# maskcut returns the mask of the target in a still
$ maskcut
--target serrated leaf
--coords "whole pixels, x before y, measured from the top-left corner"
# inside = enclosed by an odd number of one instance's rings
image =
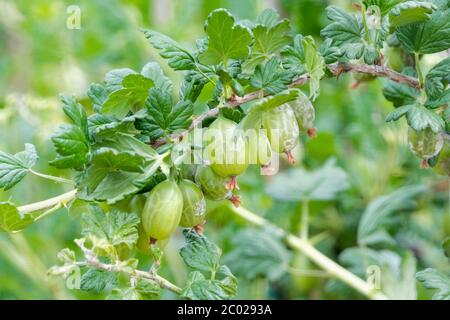
[[[108,98],[109,93],[107,89],[101,85],[96,83],[92,83],[89,87],[87,93],[88,97],[91,99],[93,108],[95,112],[100,112],[101,109],[104,103]]]
[[[67,248],[65,248],[58,252],[57,257],[58,261],[59,261],[62,263],[69,263],[67,264],[75,263],[76,261],[76,257],[75,252]]]
[[[380,10],[381,15],[383,16],[387,14],[394,7],[399,3],[400,3],[405,0],[363,0],[363,3],[365,6],[367,8],[371,6],[377,6]]]
[[[108,138],[112,137],[118,133],[134,135],[140,132],[135,128],[134,123],[136,119],[140,118],[141,113],[139,112],[134,115],[124,118],[120,120],[112,116],[108,116],[98,113],[96,113],[89,117],[88,122],[90,136],[97,142],[101,141]],[[142,117],[144,117],[144,113],[142,113]]]
[[[435,99],[439,99],[447,87],[450,77],[450,56],[440,62],[431,69],[427,74],[425,80],[425,90],[429,98],[433,100]]]
[[[144,33],[147,38],[152,46],[158,50],[161,57],[168,60],[169,66],[175,70],[190,70],[195,69],[196,65],[195,59],[192,54],[185,49],[178,43],[172,39],[160,33],[150,30],[145,30]]]
[[[410,127],[417,131],[420,131],[429,128],[434,132],[437,133],[443,130],[445,126],[444,120],[437,114],[433,111],[428,109],[420,105],[416,104],[409,109],[406,115],[407,121]]]
[[[185,288],[182,289],[181,295],[182,297],[193,300],[223,300],[232,298],[236,293],[236,280],[234,277],[226,276],[222,281],[218,280],[210,280],[205,278],[200,272],[195,271],[190,273]]]
[[[152,80],[154,84],[154,87],[158,89],[168,93],[171,94],[173,87],[172,81],[163,73],[163,71],[159,65],[155,62],[150,62],[145,65],[142,70],[141,73],[143,75],[147,78]]]
[[[84,213],[81,220],[83,235],[91,239],[102,240],[106,241],[109,244],[116,247],[123,244],[131,248],[136,244],[138,237],[138,227],[140,220],[136,213],[132,213],[122,212],[116,209],[109,212],[105,212],[97,205],[94,210]]]
[[[396,29],[396,35],[399,40],[409,52],[414,52],[424,54],[429,54],[439,52],[448,49],[450,46],[450,8],[442,11],[436,11],[431,15],[429,20],[421,23],[410,24]]]
[[[292,81],[292,75],[288,72],[280,68],[280,60],[276,57],[274,57],[267,62],[268,63],[258,65],[256,68],[254,73],[250,79],[250,85],[254,88],[263,90],[267,93],[273,95],[283,91],[283,90],[287,89],[287,85]]]
[[[14,233],[22,230],[32,223],[34,220],[32,216],[28,214],[21,214],[18,209],[15,205],[9,202],[0,202],[0,230],[2,230],[10,233]]]
[[[89,151],[89,138],[87,114],[86,113],[83,106],[80,104],[72,97],[61,95],[61,100],[63,103],[63,109],[65,113],[71,120],[73,124],[64,124],[60,126],[51,138],[57,153],[57,156],[55,160],[49,162],[49,164],[58,168],[73,168],[80,171],[85,165],[87,163]]]
[[[63,111],[69,118],[73,123],[76,126],[82,131],[85,136],[88,136],[87,115],[85,110],[83,106],[79,103],[72,97],[65,95],[60,95],[60,98],[63,104]]]
[[[91,268],[89,268],[82,276],[80,282],[80,290],[96,293],[100,293],[104,291],[107,286],[113,287],[118,284],[117,273]]]
[[[49,164],[58,168],[73,168],[80,171],[88,161],[89,145],[88,139],[83,131],[78,127],[74,125],[62,124],[57,130],[51,138],[57,153],[57,157],[55,160],[49,161]]]
[[[289,34],[290,30],[290,26],[289,21],[285,19],[278,21],[279,15],[272,9],[266,9],[257,20],[257,25],[252,30],[254,38],[255,39],[252,47],[250,57],[245,62],[242,68],[245,73],[252,73],[257,65],[262,63],[280,51],[280,50],[291,42],[292,36]]]
[[[346,56],[351,59],[359,59],[363,53],[364,44],[362,41],[361,36],[363,33],[363,27],[360,19],[356,17],[356,15],[348,13],[335,6],[330,6],[326,8],[327,17],[333,22],[321,30],[321,37],[332,39],[333,45],[339,47]]]
[[[110,71],[105,75],[105,79],[104,80],[106,88],[108,92],[113,92],[119,90],[123,88],[122,82],[125,77],[131,74],[137,74],[134,70],[127,68],[122,68],[120,69],[114,69]]]
[[[337,166],[334,159],[329,159],[324,166],[313,171],[306,171],[300,168],[296,168],[290,169],[275,176],[271,182],[267,186],[266,191],[275,198],[288,201],[297,201],[305,199],[314,200],[333,200],[339,192],[346,190],[350,187],[347,173]]]
[[[142,300],[149,300],[154,299],[158,297],[160,292],[160,287],[154,282],[145,279],[139,278],[138,277],[136,285],[134,288],[137,292],[139,294],[139,298]]]
[[[392,240],[382,227],[389,223],[389,216],[395,212],[409,210],[415,207],[416,204],[415,199],[418,195],[424,192],[427,188],[421,184],[416,186],[411,186],[403,187],[389,194],[377,198],[370,202],[363,214],[359,223],[358,230],[358,245],[372,245],[376,243],[392,242]]]
[[[392,28],[403,26],[408,24],[422,22],[428,20],[435,7],[432,3],[423,1],[405,1],[407,2],[402,2],[393,7],[389,12],[389,16],[390,24]]]
[[[92,164],[87,170],[83,180],[79,183],[79,190],[78,197],[88,201],[106,201],[109,203],[114,203],[121,200],[125,197],[140,190],[132,183],[152,172],[144,172],[144,169],[151,165],[146,163],[141,156],[128,152],[118,152],[117,150],[103,147],[93,154]]]
[[[183,231],[186,240],[186,244],[180,249],[180,254],[186,264],[193,269],[207,273],[212,272],[216,272],[220,266],[220,257],[222,253],[219,247],[210,241],[203,235],[187,229]]]
[[[245,117],[239,125],[242,130],[254,129],[255,128],[259,129],[261,126],[262,117],[264,113],[273,109],[285,103],[296,100],[301,91],[297,89],[289,89],[284,91],[273,96],[268,97],[260,100],[257,104],[250,108]]]
[[[417,279],[422,282],[427,289],[437,290],[433,296],[433,300],[450,300],[450,276],[447,275],[434,269],[429,268],[424,270],[417,273]]]
[[[177,130],[188,128],[192,121],[193,105],[190,100],[178,102],[175,106],[173,106],[171,96],[166,93],[155,89],[151,89],[149,98],[146,100],[147,113],[146,117],[136,122],[137,128],[141,130],[143,135],[149,136],[151,140],[155,140],[161,137],[171,133]]]
[[[343,52],[337,46],[333,46],[332,41],[333,43],[332,39],[328,38],[326,40],[322,42],[319,49],[320,53],[324,59],[326,64],[330,64],[336,62],[343,54]]]
[[[101,111],[104,114],[109,115],[113,115],[120,119],[126,116],[130,111],[142,108],[145,99],[149,96],[149,90],[153,85],[153,81],[140,74],[129,74],[123,78],[121,88],[112,92],[102,106]]]
[[[25,177],[27,173],[35,164],[38,158],[38,156],[34,145],[30,144],[25,144],[25,150],[15,154],[15,155],[0,151],[0,189],[8,190],[14,186],[18,183]]]
[[[249,46],[252,41],[252,35],[248,28],[235,24],[235,19],[226,9],[217,9],[210,13],[205,24],[205,31],[208,36],[208,47],[206,51],[201,53],[198,58],[201,63],[208,65],[213,65],[223,63],[226,65],[229,59],[245,59],[249,53]]]
[[[388,114],[386,118],[386,122],[395,121],[396,121],[407,114],[410,109],[414,107],[414,105],[406,105],[397,108],[393,111]]]
[[[397,107],[399,106],[413,104],[416,100],[419,95],[419,91],[416,89],[404,84],[397,83],[393,81],[386,81],[382,91],[385,98],[393,103]]]
[[[284,274],[289,264],[290,258],[290,254],[280,240],[270,234],[270,230],[255,230],[251,229],[240,232],[233,237],[234,249],[224,257],[224,263],[228,265],[237,274],[249,280],[252,280],[261,276],[273,281],[276,280]]]

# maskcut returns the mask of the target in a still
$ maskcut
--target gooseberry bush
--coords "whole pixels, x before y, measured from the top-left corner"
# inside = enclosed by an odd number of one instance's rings
[[[0,229],[11,233],[18,232],[64,206],[79,219],[82,229],[80,238],[74,240],[79,250],[64,249],[57,255],[60,263],[49,270],[51,275],[69,279],[81,269],[78,286],[84,291],[105,292],[110,299],[156,299],[162,290],[168,290],[185,299],[229,299],[235,297],[238,287],[237,278],[221,258],[221,249],[207,238],[206,210],[208,201],[229,201],[230,211],[259,229],[256,233],[240,234],[241,253],[250,255],[255,246],[277,253],[282,243],[300,252],[331,276],[371,299],[385,299],[389,295],[327,257],[314,247],[308,237],[308,212],[303,210],[301,236],[294,236],[240,205],[238,178],[249,166],[259,166],[263,175],[277,175],[279,161],[296,162],[292,152],[301,137],[314,138],[315,100],[321,92],[321,80],[351,72],[359,83],[385,78],[383,94],[394,106],[386,121],[397,121],[405,118],[409,127],[408,142],[412,153],[420,159],[422,167],[431,167],[440,174],[450,175],[450,147],[448,136],[450,91],[448,85],[450,70],[450,58],[445,58],[429,70],[423,70],[421,60],[425,55],[450,50],[450,2],[446,0],[418,1],[386,0],[366,0],[354,5],[352,12],[333,6],[327,8],[328,24],[321,32],[321,40],[319,44],[312,37],[293,33],[288,20],[282,18],[272,9],[264,10],[255,21],[238,20],[225,9],[213,10],[205,22],[205,36],[195,42],[194,50],[185,48],[174,40],[153,30],[143,30],[143,34],[171,68],[183,75],[180,91],[175,93],[173,84],[156,62],[149,62],[139,71],[124,68],[108,71],[102,83],[92,83],[87,92],[90,109],[69,95],[61,95],[62,108],[70,123],[61,125],[51,138],[58,156],[49,164],[57,168],[74,170],[72,180],[33,171],[39,155],[33,145],[27,143],[24,150],[15,154],[0,152],[0,188],[5,190],[15,187],[28,173],[73,186],[73,190],[53,198],[17,207],[13,202],[0,202]],[[183,228],[185,243],[180,250],[180,255],[190,271],[187,282],[181,288],[158,274],[165,246],[178,227]],[[348,187],[342,171],[329,161],[320,171],[309,173],[312,184],[304,187],[305,199],[331,199]],[[375,203],[363,214],[358,233],[359,244],[369,247],[386,239],[387,233],[376,228],[386,213],[380,203]],[[416,275],[428,288],[436,290],[435,299],[450,298],[450,276],[427,268]],[[299,197],[294,186],[302,181],[274,180],[279,198],[294,199]],[[424,189],[410,188],[391,195],[397,208],[401,208]],[[270,260],[249,266],[243,260],[240,267],[256,274],[263,268],[271,269]],[[138,250],[152,262],[151,270],[142,270],[143,261],[134,258]],[[199,97],[210,92],[207,108],[199,111],[196,102]],[[276,278],[278,270],[274,268],[263,274]],[[327,183],[329,176],[341,178],[337,183]],[[239,259],[239,252],[233,252],[225,262],[233,261],[233,254]],[[328,186],[317,193],[314,188],[321,184]],[[444,251],[449,254],[449,240],[444,242]],[[271,234],[275,241],[268,241],[264,234]]]

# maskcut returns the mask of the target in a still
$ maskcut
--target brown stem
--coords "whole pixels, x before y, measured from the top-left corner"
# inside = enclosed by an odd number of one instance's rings
[[[327,65],[327,67],[331,72],[337,76],[344,72],[349,72],[369,74],[380,77],[384,77],[399,83],[403,83],[415,88],[419,89],[420,87],[419,81],[415,78],[401,74],[385,66],[348,63],[335,63]],[[169,136],[170,140],[175,141],[179,141],[185,137],[188,133],[198,126],[207,118],[217,116],[220,110],[218,106],[209,110],[196,117],[188,129],[181,132],[174,133]],[[256,91],[240,97],[234,96],[227,100],[227,101],[223,107],[232,108],[240,106],[242,104],[267,96],[268,94],[263,91]],[[288,87],[292,88],[305,83],[309,80],[309,75],[304,75],[295,79]],[[162,138],[152,143],[152,146],[157,147],[165,144],[169,141],[164,138]]]
[[[389,68],[384,66],[374,65],[358,64],[350,63],[335,63],[335,64],[326,65],[330,71],[337,76],[344,72],[350,72],[368,74],[379,77],[384,77],[396,82],[406,84],[417,89],[421,88],[420,87],[418,79],[399,73]]]

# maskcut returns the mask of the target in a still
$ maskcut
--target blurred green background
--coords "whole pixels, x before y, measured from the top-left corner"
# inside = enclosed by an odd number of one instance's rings
[[[0,150],[14,153],[23,149],[24,142],[36,144],[40,157],[37,168],[42,172],[64,176],[72,173],[57,171],[46,163],[55,156],[49,137],[64,117],[58,101],[58,93],[73,94],[82,99],[89,83],[102,81],[104,74],[112,68],[129,67],[138,70],[149,61],[161,62],[166,73],[176,82],[182,77],[173,73],[148,44],[139,27],[150,28],[169,35],[187,47],[193,47],[197,38],[203,35],[203,22],[211,10],[221,7],[227,8],[240,19],[254,19],[264,8],[275,7],[283,17],[291,18],[293,30],[316,38],[326,22],[324,7],[330,4],[349,7],[350,1],[298,0],[88,0],[0,0]],[[406,142],[406,125],[385,123],[385,116],[393,107],[382,96],[382,81],[374,81],[352,90],[350,86],[354,81],[349,74],[337,81],[333,79],[323,81],[321,95],[316,102],[318,138],[312,140],[304,138],[297,152],[297,166],[309,170],[320,168],[332,156],[348,174],[350,188],[340,194],[334,201],[311,201],[311,231],[319,248],[330,257],[355,268],[359,262],[346,249],[356,246],[356,230],[361,216],[368,204],[378,197],[410,184],[425,185],[428,191],[422,194],[414,208],[396,213],[388,229],[394,241],[388,247],[375,248],[392,251],[399,257],[392,281],[393,296],[404,297],[416,284],[411,272],[428,267],[450,272],[448,263],[440,248],[440,243],[450,232],[447,179],[419,167],[419,161],[409,152]],[[0,299],[43,299],[102,298],[77,291],[66,290],[63,280],[47,278],[47,269],[55,263],[57,251],[65,247],[74,247],[72,240],[80,236],[79,221],[69,216],[65,208],[16,235],[0,234]],[[274,279],[265,277],[249,277],[234,269],[240,280],[238,298],[257,299],[336,299],[361,298],[357,293],[343,285],[326,277],[309,277],[297,272],[303,268],[315,269],[303,256],[289,252],[289,267]],[[265,190],[270,181],[253,168],[240,177],[243,205],[297,234],[301,204],[272,199]],[[227,254],[234,248],[237,235],[246,225],[237,220],[220,204],[211,204],[206,232]],[[0,191],[0,201],[10,200],[19,205],[51,197],[64,191],[61,186],[44,181],[36,177],[26,177],[25,182],[8,192]],[[176,252],[183,238],[178,234],[168,247],[162,269],[163,275],[181,285],[186,277],[186,269]],[[81,30],[71,30],[66,27],[68,5],[78,5],[81,10]],[[417,297],[427,299],[432,295],[417,283]],[[412,261],[407,271],[402,267],[406,260]]]

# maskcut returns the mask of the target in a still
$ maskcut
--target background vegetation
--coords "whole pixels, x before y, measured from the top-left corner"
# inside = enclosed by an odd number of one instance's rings
[[[298,171],[290,171],[277,178],[262,177],[257,170],[248,170],[240,179],[243,205],[293,233],[298,233],[302,201],[281,199],[277,188],[281,179],[296,180],[299,186],[308,184],[313,175],[308,173],[334,161],[344,172],[319,171],[326,176],[326,185],[338,184],[342,190],[327,199],[310,197],[310,235],[319,249],[364,278],[367,265],[376,264],[382,268],[384,291],[389,297],[430,299],[433,292],[425,290],[415,279],[415,272],[430,267],[449,273],[450,266],[441,249],[441,241],[450,234],[450,215],[448,207],[448,179],[419,167],[419,161],[407,148],[405,123],[385,123],[385,117],[393,107],[382,95],[383,80],[361,84],[356,90],[350,87],[355,81],[351,75],[344,75],[337,81],[333,79],[324,81],[320,96],[315,103],[318,135],[316,139],[304,139],[296,152]],[[188,47],[202,34],[204,21],[211,10],[221,7],[227,8],[241,19],[254,18],[266,7],[276,7],[282,16],[289,17],[296,31],[316,37],[326,24],[324,8],[328,5],[351,6],[349,1],[304,0],[254,1],[230,0],[96,0],[61,1],[51,0],[0,0],[0,150],[13,153],[23,150],[24,142],[34,143],[40,152],[39,171],[61,175],[46,163],[55,156],[49,137],[64,117],[57,98],[59,92],[73,94],[82,99],[89,83],[100,81],[108,70],[126,66],[138,70],[148,61],[158,61],[165,65],[156,52],[151,49],[139,28],[146,27],[165,33]],[[228,212],[228,207],[218,203],[208,205],[206,234],[223,249],[228,265],[239,278],[240,285],[237,298],[266,299],[336,299],[361,298],[358,294],[341,283],[329,279],[326,274],[309,272],[315,268],[306,258],[273,241],[267,234],[253,230]],[[0,299],[25,299],[98,298],[93,295],[66,289],[62,280],[47,277],[47,269],[56,263],[56,253],[63,247],[75,248],[72,240],[80,234],[78,217],[70,217],[66,209],[60,209],[58,213],[33,225],[24,232],[12,235],[0,233]],[[363,213],[368,210],[384,210],[389,218],[383,222],[390,240],[375,250],[358,245],[357,230]],[[11,199],[19,205],[47,198],[63,192],[61,186],[30,176],[12,191],[0,191],[0,201]],[[171,240],[166,251],[161,273],[176,284],[185,282],[187,272],[177,253],[183,237],[179,234]],[[66,7],[74,3],[81,7],[81,30],[66,29]],[[254,242],[274,244],[269,253],[263,248],[253,248],[254,256],[244,249]],[[249,259],[269,263],[264,269],[256,270],[243,263]],[[430,67],[442,58],[430,55],[425,63]],[[180,80],[166,67],[165,71],[178,86]],[[402,197],[400,202],[384,196],[393,192]]]

